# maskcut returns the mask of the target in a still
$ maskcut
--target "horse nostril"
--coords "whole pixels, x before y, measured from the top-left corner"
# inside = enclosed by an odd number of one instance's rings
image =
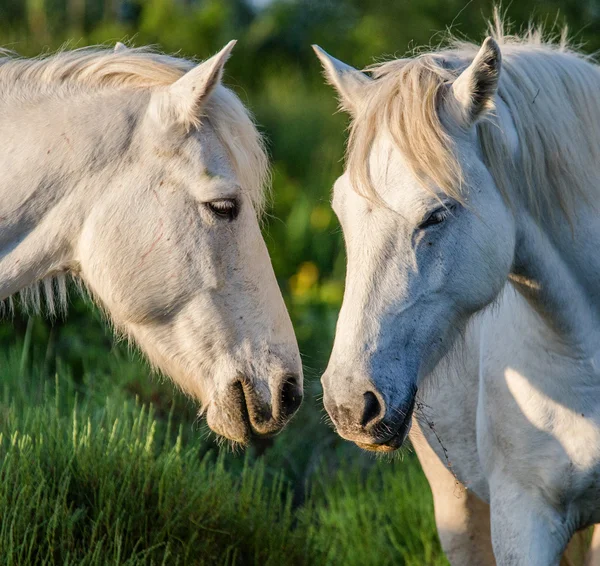
[[[364,427],[376,419],[381,416],[382,410],[381,404],[375,394],[371,391],[364,392],[364,409],[363,416],[360,424]]]
[[[240,379],[233,385],[240,403],[243,417],[254,430],[259,429],[272,420],[272,415],[270,403],[264,400],[264,394],[262,395],[256,390],[256,386],[253,386],[243,379]]]
[[[301,404],[303,397],[303,393],[301,388],[298,383],[298,376],[294,375],[289,375],[283,384],[281,392],[281,415],[285,418],[289,417],[295,413]]]

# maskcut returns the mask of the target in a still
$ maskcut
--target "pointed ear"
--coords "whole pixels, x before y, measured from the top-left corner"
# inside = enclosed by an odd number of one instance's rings
[[[166,126],[174,124],[181,124],[187,129],[199,125],[201,108],[221,81],[224,66],[237,40],[232,40],[218,53],[189,71],[164,91],[156,93],[151,102],[150,111],[162,123]]]
[[[360,71],[332,57],[317,45],[313,45],[312,47],[323,66],[326,79],[337,91],[339,95],[342,108],[351,114],[355,114],[364,96],[365,87],[370,83],[372,79]]]
[[[469,126],[473,124],[488,112],[494,109],[494,100],[497,90],[501,67],[501,52],[499,46],[493,38],[488,36],[471,64],[459,76],[452,85],[451,90],[458,107],[463,125]]]
[[[127,49],[126,45],[121,42],[117,42],[114,48],[114,53],[117,53],[122,52],[127,50]]]

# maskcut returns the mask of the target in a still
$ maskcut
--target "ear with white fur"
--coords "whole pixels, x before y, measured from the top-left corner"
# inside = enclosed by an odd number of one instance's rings
[[[372,79],[360,71],[332,57],[317,45],[313,45],[312,47],[323,66],[325,75],[327,80],[337,91],[340,97],[342,108],[352,114],[355,114],[364,96],[364,89]]]
[[[494,109],[494,101],[498,86],[501,67],[501,52],[499,46],[493,38],[487,37],[472,63],[459,76],[452,85],[452,92],[459,108],[459,112],[465,125],[469,126],[473,124],[488,112]]]
[[[127,49],[126,45],[121,42],[117,42],[114,48],[114,53],[119,53],[127,50]]]
[[[188,129],[199,124],[201,112],[201,108],[221,81],[224,66],[237,40],[232,40],[218,53],[189,71],[164,91],[155,93],[150,106],[149,110],[159,122],[166,126],[179,124]]]

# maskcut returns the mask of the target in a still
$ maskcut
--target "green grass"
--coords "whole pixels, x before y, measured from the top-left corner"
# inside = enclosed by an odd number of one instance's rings
[[[171,397],[169,412],[163,413],[135,400],[128,392],[132,369],[126,360],[103,375],[87,374],[81,384],[74,381],[64,367],[51,377],[28,359],[25,350],[14,348],[0,358],[0,565],[50,564],[70,565],[131,564],[405,564],[409,565],[444,564],[434,528],[430,493],[413,455],[394,462],[355,458],[356,451],[342,452],[333,441],[324,445],[323,456],[296,474],[279,465],[283,459],[302,460],[294,451],[306,451],[306,445],[285,436],[301,434],[299,430],[286,431],[258,458],[254,449],[241,456],[219,448],[192,422],[180,399]]]
[[[414,566],[448,564],[440,549],[433,518],[431,497],[428,486],[415,458],[411,457],[402,462],[382,462],[364,475],[353,469],[343,469],[323,484],[321,496],[315,496],[312,502],[313,510],[310,538],[312,545],[323,553],[322,564],[377,565],[404,564]]]
[[[279,479],[265,486],[263,465],[245,466],[239,475],[225,470],[223,458],[198,457],[198,443],[182,446],[181,437],[158,446],[154,439],[157,423],[144,407],[119,407],[109,402],[105,411],[93,417],[74,408],[71,417],[57,415],[50,404],[28,412],[23,420],[9,410],[7,424],[12,433],[2,440],[0,504],[1,513],[0,549],[8,564],[171,564],[177,562],[184,564],[234,563],[237,557],[258,564],[280,564],[288,558],[295,564],[303,560],[302,544],[296,544],[297,534],[292,528],[291,500]]]

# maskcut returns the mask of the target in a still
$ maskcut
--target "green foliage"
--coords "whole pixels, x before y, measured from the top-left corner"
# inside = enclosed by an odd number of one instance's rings
[[[377,465],[364,482],[364,472],[352,465],[333,475],[320,466],[315,491],[300,504],[293,505],[294,490],[281,472],[270,473],[267,458],[235,457],[224,451],[217,455],[209,441],[196,434],[186,439],[182,422],[176,427],[176,405],[172,403],[168,416],[159,419],[154,409],[128,398],[117,383],[111,387],[108,377],[88,382],[79,395],[77,385],[66,374],[56,375],[54,382],[22,368],[23,352],[13,348],[1,361],[3,390],[0,405],[0,565],[62,564],[267,564],[398,564],[443,564],[434,532],[430,498],[423,478],[412,458],[405,463]]]

